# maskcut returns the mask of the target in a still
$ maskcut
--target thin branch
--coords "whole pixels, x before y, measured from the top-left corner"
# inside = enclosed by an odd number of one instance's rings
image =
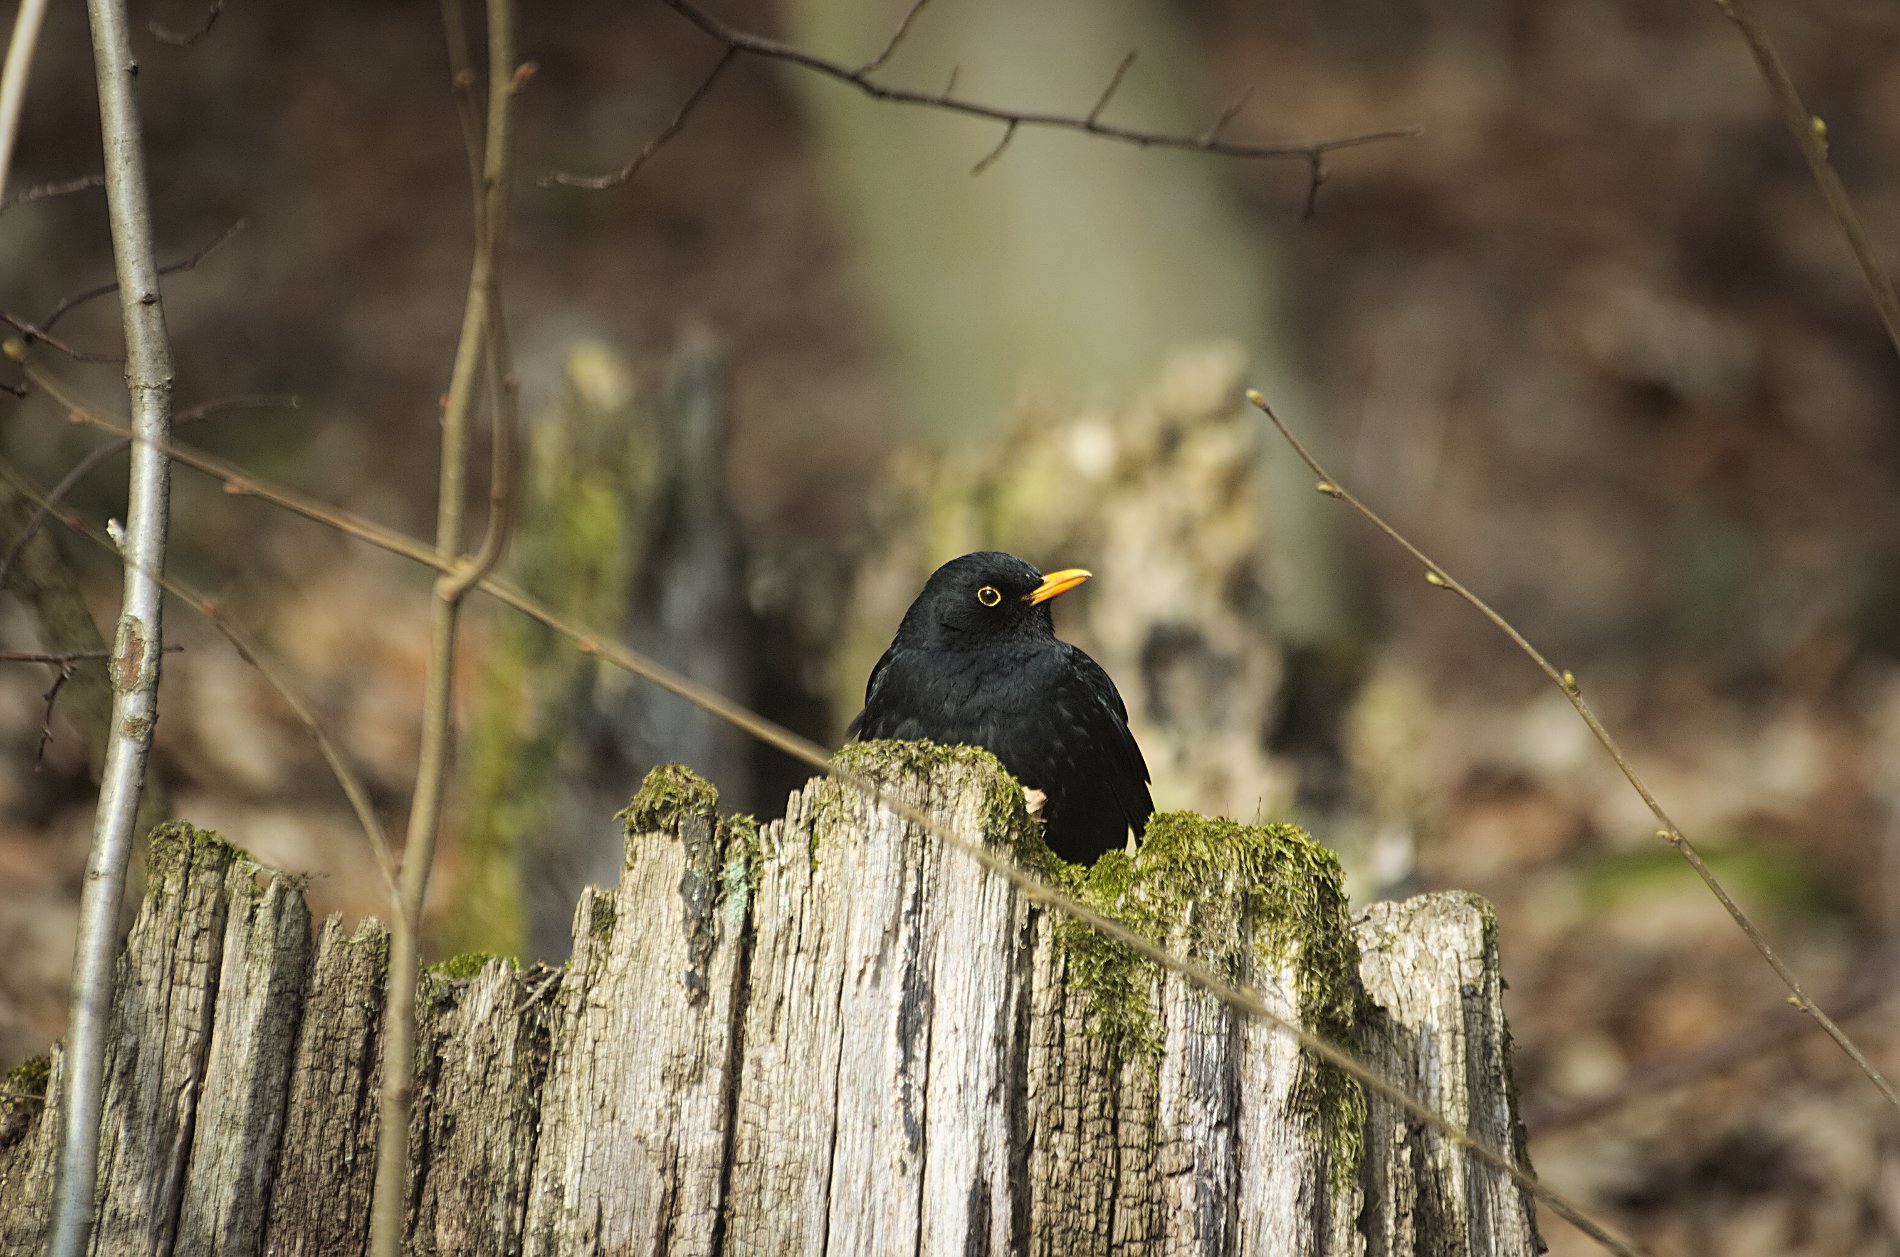
[[[1712,872],[1692,844],[1659,803],[1587,701],[1573,672],[1557,670],[1514,626],[1326,472],[1275,413],[1259,391],[1250,389],[1246,399],[1261,411],[1317,479],[1316,490],[1348,504],[1423,566],[1428,583],[1454,592],[1506,635],[1565,695],[1661,827],[1657,833],[1683,856],[1752,944],[1791,992],[1790,1002],[1813,1018],[1894,1107],[1900,1108],[1900,1095],[1850,1038],[1811,998],[1765,937]]]
[[[1308,161],[1309,172],[1308,185],[1302,211],[1302,221],[1309,221],[1316,215],[1318,194],[1327,177],[1323,154],[1316,153],[1311,155]]]
[[[1214,122],[1203,135],[1203,142],[1210,143],[1216,141],[1226,128],[1244,109],[1254,90],[1249,84],[1225,106]]]
[[[32,323],[8,312],[0,311],[0,319],[20,333],[21,349],[34,343],[43,343],[76,362],[105,364],[124,362],[124,357],[116,354],[83,351],[72,346]],[[13,351],[14,341],[8,341],[7,356],[17,358],[23,355]]]
[[[247,220],[237,219],[214,239],[186,258],[158,267],[156,274],[160,276],[179,273],[193,269],[242,232],[247,225]],[[62,298],[51,313],[43,320],[34,333],[44,340],[48,331],[73,308],[119,290],[118,281],[113,281]]]
[[[739,55],[739,49],[727,47],[705,76],[683,103],[670,122],[647,142],[634,159],[616,171],[592,176],[560,172],[545,176],[538,181],[541,187],[563,186],[591,190],[604,190],[629,181],[650,159],[683,130],[688,120],[708,95],[725,70]]]
[[[925,92],[886,84],[871,76],[879,61],[856,68],[771,38],[737,29],[691,0],[663,0],[669,6],[728,51],[791,64],[851,86],[875,100],[943,110],[998,123],[1012,131],[1016,126],[1074,131],[1143,148],[1155,147],[1229,157],[1261,160],[1290,159],[1309,160],[1320,153],[1419,135],[1420,127],[1374,131],[1315,141],[1277,144],[1239,143],[1220,139],[1217,133],[1195,136],[1130,128],[1101,122],[1097,116],[1113,94],[1127,66],[1127,58],[1089,116],[1009,109],[953,95],[957,74],[953,66],[948,84],[940,93]],[[593,179],[606,179],[599,186],[614,187],[613,177],[554,175],[551,181],[571,186],[594,187]]]
[[[108,459],[130,447],[132,441],[128,436],[96,449],[80,460],[42,501],[0,562],[0,586],[4,584],[19,557],[37,534],[46,517],[57,509],[57,504],[80,480]]]
[[[506,238],[512,177],[513,102],[533,67],[516,65],[513,0],[487,0],[487,109],[474,254],[462,329],[443,418],[435,555],[451,564],[435,582],[418,768],[399,878],[399,909],[393,926],[385,1005],[377,1155],[369,1239],[374,1257],[400,1257],[403,1243],[415,1061],[416,1003],[422,917],[440,826],[448,769],[457,629],[466,592],[489,573],[504,551],[510,534],[514,380],[510,365],[499,358],[507,346],[499,308],[499,281]],[[496,379],[494,452],[489,529],[475,555],[460,560],[466,501],[466,454],[476,383],[486,351]],[[450,59],[467,69],[466,42],[457,43],[458,13],[447,26]]]
[[[1127,72],[1137,59],[1138,50],[1130,50],[1119,63],[1097,101],[1086,117],[1085,128],[1092,129],[1098,125],[1100,116],[1120,87]]]
[[[1006,125],[1000,138],[995,146],[972,166],[971,172],[973,176],[982,174],[994,164],[1003,154],[1016,134],[1017,124],[1012,122]]]
[[[104,187],[104,176],[96,174],[34,186],[0,203],[0,215],[16,206],[46,199]]]
[[[28,83],[48,0],[21,0],[3,68],[0,72],[0,193],[4,193],[8,180]]]
[[[896,52],[910,30],[914,21],[929,0],[914,0],[884,48],[876,57],[857,68],[856,73],[860,76],[869,75],[883,68]]]
[[[32,771],[38,773],[42,768],[46,749],[53,742],[52,721],[58,695],[73,674],[76,663],[91,660],[103,660],[111,657],[111,652],[104,650],[86,650],[51,653],[22,651],[0,651],[0,663],[30,663],[54,665],[57,670],[51,685],[42,696],[44,705]],[[167,645],[163,653],[173,653],[182,650],[181,646]]]
[[[61,666],[72,663],[111,658],[111,652],[101,649],[58,652],[0,650],[0,663],[16,663],[45,664]],[[182,646],[174,644],[164,646],[164,653],[177,653],[183,650]]]
[[[131,443],[131,437],[122,437],[93,451],[80,460],[42,500],[0,562],[0,587],[4,584],[19,556],[37,533],[46,518],[80,480],[105,461],[128,448]],[[232,410],[277,407],[298,408],[301,403],[297,396],[259,395],[216,400],[174,414],[173,428],[182,428]]]
[[[482,186],[484,121],[475,97],[476,74],[474,70],[467,22],[462,0],[442,0],[441,9],[450,74],[451,91],[461,132],[475,214],[475,230],[479,237],[485,200]]]
[[[179,48],[190,47],[209,34],[215,25],[225,6],[226,0],[211,0],[201,24],[196,30],[182,32],[163,26],[155,19],[148,22],[148,31],[162,43]]]
[[[1347,1073],[1477,1159],[1510,1178],[1613,1253],[1628,1255],[1639,1252],[1633,1245],[1524,1170],[1503,1153],[1490,1149],[1339,1047],[1273,1012],[1254,992],[1238,986],[1072,898],[1019,866],[835,761],[825,748],[698,684],[642,654],[564,618],[507,581],[490,574],[475,587],[565,639],[578,650],[658,686],[774,748],[842,782],[1005,879],[1028,898],[1113,938],[1237,1011],[1285,1030],[1303,1047]],[[204,453],[174,444],[167,451],[175,460],[243,485],[240,490],[448,576],[458,564],[421,541],[247,475]],[[85,418],[97,426],[119,431],[110,421],[96,415]]]
[[[1825,121],[1809,112],[1759,19],[1754,15],[1751,0],[1715,0],[1740,32],[1767,86],[1777,110],[1798,145],[1832,217],[1844,235],[1865,282],[1878,315],[1897,353],[1900,353],[1900,299],[1893,282],[1880,263],[1836,171],[1829,160]]]
[[[62,665],[85,660],[110,658],[110,651],[94,650],[63,652],[44,652],[0,650],[0,663],[21,663]]]
[[[195,610],[221,634],[244,661],[254,667],[281,698],[318,747],[363,830],[386,884],[394,889],[394,859],[367,786],[336,741],[326,731],[312,707],[300,697],[282,670],[274,663],[260,645],[230,622],[215,599],[204,597],[172,577],[161,574],[157,577],[167,594]],[[0,474],[28,497],[39,502],[43,511],[51,512],[51,493],[44,492],[14,470],[0,465]],[[93,543],[115,554],[118,550],[109,537],[75,517],[62,517],[61,522]],[[68,658],[92,657],[95,652],[69,652]],[[164,647],[167,654],[184,649],[176,645]]]
[[[126,345],[126,379],[136,444],[132,452],[124,550],[124,591],[110,668],[115,696],[81,904],[62,1106],[64,1122],[54,1200],[51,1257],[78,1257],[87,1250],[95,1204],[106,1048],[112,1007],[118,919],[158,700],[163,594],[157,578],[164,570],[169,512],[169,463],[161,449],[170,437],[172,361],[154,254],[147,172],[136,95],[136,67],[122,0],[88,0],[105,157],[107,202]]]
[[[49,688],[42,696],[44,705],[33,765],[33,772],[38,773],[43,768],[45,751],[52,741],[52,721],[58,696],[67,681],[73,676],[74,668],[71,662],[60,664]]]

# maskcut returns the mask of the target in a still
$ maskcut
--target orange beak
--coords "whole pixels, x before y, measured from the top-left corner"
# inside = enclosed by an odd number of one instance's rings
[[[1040,585],[1026,596],[1026,600],[1033,605],[1042,603],[1074,588],[1089,579],[1093,573],[1085,569],[1075,568],[1061,570],[1047,574]]]

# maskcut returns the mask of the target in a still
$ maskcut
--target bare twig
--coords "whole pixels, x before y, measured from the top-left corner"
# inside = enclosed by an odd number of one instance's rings
[[[42,184],[28,189],[0,203],[0,215],[17,206],[40,200],[104,187],[104,175],[88,175],[72,179]]]
[[[87,660],[109,658],[111,652],[103,650],[93,650],[62,652],[44,652],[0,650],[0,663],[20,663],[62,665]],[[168,653],[176,647],[166,647]]]
[[[1302,210],[1302,221],[1314,218],[1317,207],[1317,199],[1320,189],[1327,177],[1323,154],[1315,153],[1308,160],[1309,173],[1308,186]]]
[[[944,91],[932,93],[894,86],[871,77],[881,58],[858,68],[771,38],[737,29],[691,0],[663,1],[728,51],[791,64],[851,86],[873,99],[942,110],[999,123],[1010,129],[1025,127],[1075,131],[1144,148],[1154,147],[1258,160],[1297,159],[1310,162],[1317,154],[1420,134],[1420,127],[1374,131],[1314,141],[1278,144],[1253,144],[1221,140],[1216,132],[1196,136],[1136,129],[1100,122],[1098,115],[1116,89],[1127,66],[1126,58],[1089,116],[1009,109],[953,95],[957,75],[954,67]],[[554,175],[551,180],[572,186],[611,186],[620,181],[610,176]],[[992,161],[1010,138],[1007,130],[1004,141],[987,160]]]
[[[103,660],[111,657],[111,652],[103,649],[59,652],[0,651],[0,663],[24,663],[52,665],[57,669],[52,684],[42,696],[44,706],[32,771],[37,773],[43,765],[45,749],[52,743],[52,720],[59,693],[71,678],[76,664],[90,660]],[[164,653],[175,653],[183,647],[172,645],[164,647]]]
[[[1878,315],[1896,351],[1900,353],[1900,299],[1893,282],[1879,262],[1837,172],[1829,160],[1825,122],[1809,112],[1759,19],[1755,16],[1750,0],[1715,0],[1741,34],[1762,75],[1777,110],[1797,143],[1832,217],[1844,235],[1865,282]]]
[[[1085,128],[1092,129],[1098,125],[1100,116],[1120,87],[1127,72],[1137,59],[1137,50],[1131,50],[1121,59],[1101,94],[1085,119]]]
[[[691,116],[708,95],[725,70],[739,55],[739,49],[727,47],[706,75],[682,104],[671,121],[659,132],[650,139],[634,159],[616,171],[591,176],[560,172],[545,176],[538,181],[541,187],[564,186],[588,190],[603,190],[627,182],[662,148],[682,131]]]
[[[1894,1107],[1900,1108],[1900,1095],[1850,1038],[1812,999],[1751,919],[1736,902],[1660,804],[1585,699],[1574,673],[1557,669],[1514,626],[1326,472],[1278,416],[1258,390],[1249,390],[1246,399],[1261,411],[1318,480],[1316,490],[1348,504],[1423,566],[1428,583],[1454,592],[1506,635],[1565,695],[1661,827],[1657,833],[1683,856],[1752,944],[1791,992],[1790,1002],[1813,1018]]]
[[[0,194],[4,193],[9,174],[27,87],[48,0],[21,0],[3,68],[0,71]]]
[[[19,332],[25,344],[44,343],[74,361],[90,363],[117,363],[124,360],[120,355],[95,353],[78,349],[54,336],[37,325],[7,312],[0,311],[0,319]]]
[[[841,781],[1009,881],[1028,898],[1101,931],[1238,1011],[1284,1029],[1304,1047],[1344,1071],[1495,1170],[1505,1174],[1610,1251],[1626,1255],[1638,1252],[1629,1242],[1529,1174],[1506,1155],[1485,1146],[1337,1046],[1272,1012],[1253,991],[1240,987],[1092,909],[901,799],[893,799],[878,785],[833,760],[826,749],[671,670],[644,655],[561,616],[505,580],[489,574],[475,587],[571,642],[576,649],[660,687],[788,755]],[[173,444],[167,451],[176,460],[216,475],[235,491],[260,498],[448,576],[458,570],[458,561],[411,537],[255,478],[199,451]],[[112,432],[124,430],[93,414],[85,420]]]
[[[225,6],[226,0],[211,0],[200,25],[195,30],[180,32],[164,26],[154,19],[148,22],[148,29],[161,43],[180,48],[190,47],[209,34],[215,25]]]
[[[857,68],[856,73],[861,76],[871,74],[881,69],[888,63],[910,31],[913,23],[929,0],[914,0],[899,23],[883,50],[875,57]]]
[[[19,556],[37,533],[47,515],[51,513],[78,482],[103,462],[130,447],[130,437],[122,437],[85,455],[46,495],[0,561],[0,586],[4,586],[6,578]],[[179,412],[173,417],[173,428],[181,428],[232,410],[271,407],[297,408],[301,401],[293,396],[262,395],[222,399]]]
[[[971,175],[980,175],[993,165],[1004,153],[1016,134],[1017,124],[1012,122],[1005,126],[1002,135],[995,146],[972,166]]]
[[[186,258],[160,266],[155,273],[160,276],[179,273],[193,269],[243,231],[247,224],[246,220],[238,219],[222,231],[218,236]],[[120,284],[114,281],[63,297],[35,331],[44,340],[51,328],[73,308],[118,290]]]
[[[59,665],[49,689],[42,695],[44,705],[32,771],[39,773],[43,767],[45,751],[52,741],[52,720],[58,696],[65,683],[73,676],[74,666],[70,661]]]
[[[369,1224],[373,1257],[399,1257],[402,1250],[415,1058],[416,1002],[422,917],[445,794],[451,729],[454,663],[460,612],[466,593],[492,570],[506,548],[509,533],[514,381],[499,309],[499,279],[507,232],[511,180],[513,99],[532,67],[515,65],[513,0],[487,0],[487,113],[477,211],[475,251],[461,335],[444,412],[435,554],[450,563],[435,582],[419,764],[399,878],[399,907],[393,927],[385,1009],[376,1176]],[[466,454],[476,383],[486,351],[495,375],[495,427],[488,531],[474,556],[460,560],[466,502]],[[469,73],[466,42],[456,39],[458,22],[451,19],[447,32],[454,79]]]
[[[136,69],[122,0],[88,0],[102,126],[108,208],[126,344],[126,376],[134,435],[124,551],[124,593],[110,669],[115,698],[82,897],[62,1106],[64,1122],[54,1206],[51,1257],[80,1257],[88,1245],[94,1207],[107,1038],[112,1004],[118,917],[157,708],[163,597],[158,577],[165,569],[170,467],[162,448],[169,440],[172,380],[171,355],[154,254],[144,152],[136,99]]]
[[[1224,108],[1202,137],[1205,142],[1212,143],[1224,132],[1226,127],[1237,117],[1247,104],[1254,88],[1250,85],[1241,90]]]

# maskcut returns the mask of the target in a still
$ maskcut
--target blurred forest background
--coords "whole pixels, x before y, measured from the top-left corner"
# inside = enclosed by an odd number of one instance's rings
[[[1304,163],[1232,161],[1025,130],[979,175],[1001,127],[885,103],[783,65],[740,58],[637,179],[604,192],[541,184],[554,172],[613,170],[664,128],[718,59],[719,47],[657,0],[527,7],[518,198],[506,293],[522,382],[532,491],[509,571],[533,591],[823,743],[835,744],[904,605],[937,562],[988,544],[1099,575],[1056,606],[1059,630],[1101,658],[1128,697],[1163,806],[1301,821],[1346,857],[1358,898],[1462,886],[1496,902],[1531,1150],[1538,1172],[1664,1253],[1900,1253],[1900,1128],[1672,853],[1560,694],[1466,607],[1312,483],[1239,396],[1257,386],[1343,480],[1573,671],[1645,776],[1815,993],[1890,1074],[1900,1067],[1891,990],[1900,905],[1900,362],[1744,47],[1716,4],[1604,0],[933,0],[879,76],[1017,108],[1087,114],[1126,51],[1140,51],[1104,119],[1194,136],[1248,88],[1232,139],[1306,140],[1420,124],[1423,134],[1334,153],[1310,218]],[[266,476],[422,536],[432,520],[437,423],[468,272],[471,203],[435,5],[233,3],[187,47],[141,34],[141,82],[162,254],[184,259],[242,220],[242,232],[166,285],[181,408],[268,393],[300,404],[238,406],[180,434]],[[575,886],[615,871],[612,814],[653,761],[682,758],[716,780],[730,805],[769,816],[804,772],[477,604],[464,659],[459,770],[431,912],[437,954],[474,946],[559,958]],[[419,570],[178,469],[172,565],[283,660],[399,829],[415,765],[429,582]],[[368,848],[309,739],[258,675],[187,608],[172,607],[153,770],[170,809],[311,880],[319,909],[386,914]],[[61,1032],[93,790],[77,675],[56,704],[40,756],[48,668],[6,665],[0,692],[0,1065],[40,1051]],[[1882,256],[1900,260],[1900,9],[1864,0],[1773,12],[1773,30]],[[0,308],[29,321],[112,274],[102,194],[93,189],[0,211]],[[99,132],[83,12],[64,4],[47,19],[10,191],[97,172]],[[909,6],[901,0],[729,0],[724,17],[856,65],[876,57]],[[0,454],[45,486],[104,441],[42,395],[0,400]],[[60,562],[109,633],[119,579],[112,557],[63,533]],[[119,367],[69,362],[42,345],[35,359],[109,412],[124,413]],[[116,355],[117,312],[101,300],[60,321],[67,344]],[[70,501],[94,522],[123,510],[123,458],[83,480]],[[31,597],[0,595],[0,649],[46,647]],[[169,0],[133,11],[175,33],[203,25],[203,4]],[[1584,1237],[1548,1219],[1554,1253],[1592,1251]]]

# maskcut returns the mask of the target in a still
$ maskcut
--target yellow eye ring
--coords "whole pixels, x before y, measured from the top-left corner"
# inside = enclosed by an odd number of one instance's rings
[[[986,607],[995,607],[1000,603],[1002,595],[995,587],[986,585],[977,590],[977,600]]]

